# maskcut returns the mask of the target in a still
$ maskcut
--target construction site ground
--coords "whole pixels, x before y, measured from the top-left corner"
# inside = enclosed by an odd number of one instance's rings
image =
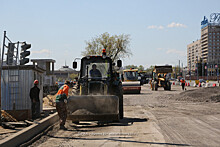
[[[97,124],[97,122],[80,122],[79,124],[75,124],[70,121],[67,121],[66,126],[68,130],[59,130],[58,122],[54,125],[53,129],[48,132],[30,146],[38,146],[42,147],[47,146],[219,146],[220,142],[220,97],[220,87],[212,87],[208,88],[196,87],[186,87],[187,91],[182,91],[181,86],[177,85],[172,85],[172,91],[164,91],[163,88],[159,88],[158,91],[151,91],[149,85],[144,85],[142,88],[141,94],[128,94],[124,95],[124,116],[126,117],[119,122],[103,122],[103,124]],[[48,103],[44,106],[48,108],[51,107]],[[0,135],[0,137],[8,134],[6,133]]]
[[[143,85],[141,94],[130,94],[124,95],[124,110],[125,118],[119,122],[111,122],[99,125],[95,122],[80,122],[80,124],[75,124],[68,120],[66,126],[68,130],[58,130],[58,124],[55,125],[53,129],[43,136],[37,141],[30,146],[38,146],[42,147],[47,146],[219,146],[220,142],[220,105],[219,101],[220,97],[220,87],[209,88],[187,87],[187,91],[182,91],[181,86],[173,85],[171,91],[165,91],[161,88],[157,91],[151,91],[149,85]]]

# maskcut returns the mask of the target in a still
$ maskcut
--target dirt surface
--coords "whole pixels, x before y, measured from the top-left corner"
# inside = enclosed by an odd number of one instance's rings
[[[70,121],[66,122],[67,131],[62,130],[58,130],[58,125],[56,125],[52,131],[30,146],[38,146],[42,147],[47,146],[55,146],[59,147],[68,146],[144,146],[219,146],[220,142],[220,104],[218,101],[219,97],[218,96],[219,92],[218,88],[203,88],[187,87],[187,91],[182,91],[180,86],[173,85],[171,91],[165,91],[161,88],[156,91],[151,91],[149,85],[143,85],[141,94],[130,94],[124,95],[124,114],[125,118],[116,123],[110,122],[102,124],[95,122],[80,122],[79,124],[75,124]],[[214,96],[216,99],[212,100]]]

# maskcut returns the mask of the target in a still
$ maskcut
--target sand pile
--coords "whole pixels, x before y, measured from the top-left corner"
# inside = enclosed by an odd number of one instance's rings
[[[47,96],[43,98],[43,107],[46,107],[51,106],[55,107],[55,105],[56,95],[47,95]]]
[[[177,100],[187,101],[200,102],[220,102],[220,87],[205,87],[207,88],[203,88],[194,90],[189,90],[182,92],[174,97]]]

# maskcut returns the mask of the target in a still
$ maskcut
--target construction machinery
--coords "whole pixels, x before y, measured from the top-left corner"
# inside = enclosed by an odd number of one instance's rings
[[[111,58],[104,54],[101,56],[86,56],[81,59],[81,65],[79,78],[77,88],[78,86],[78,95],[70,96],[68,99],[67,106],[68,114],[67,119],[74,121],[117,121],[123,118],[123,99],[122,84],[117,73],[114,68],[115,67],[113,63]],[[121,60],[117,60],[117,67],[123,66]],[[77,62],[73,61],[73,68],[76,69],[77,67]],[[94,66],[96,66],[96,72],[97,74],[92,73]]]
[[[147,76],[146,73],[148,72],[144,71],[142,71],[142,70],[138,72],[139,77],[138,81],[139,80],[141,85],[147,84],[148,82]]]
[[[170,84],[168,73],[172,73],[172,66],[168,65],[164,65],[166,66],[155,66],[152,72],[152,79],[150,83],[151,85],[151,89],[157,91],[158,89],[158,87],[164,87],[164,90],[171,90],[171,82]]]
[[[121,76],[123,77],[121,77],[123,82],[122,83],[123,89],[123,93],[137,93],[139,94],[141,90],[141,85],[139,80],[138,82],[138,69],[131,69],[133,68],[129,69],[123,70],[123,74]]]

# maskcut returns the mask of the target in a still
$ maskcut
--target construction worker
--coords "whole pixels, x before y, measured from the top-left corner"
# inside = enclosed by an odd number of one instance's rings
[[[90,76],[93,77],[102,77],[102,75],[100,71],[96,68],[96,64],[94,64],[93,63],[92,68],[90,71]]]
[[[31,101],[32,117],[32,119],[36,119],[36,118],[40,117],[40,102],[39,97],[40,89],[38,87],[39,82],[40,81],[36,80],[34,82],[34,88],[33,86],[30,90],[30,94],[29,94]]]
[[[68,92],[70,84],[70,82],[69,81],[65,81],[64,85],[60,87],[57,93],[56,100],[56,107],[60,120],[60,129],[66,130],[65,126],[64,126],[66,121],[67,115],[66,103],[67,103]]]
[[[184,90],[185,86],[185,81],[183,77],[180,81],[182,85],[182,90]]]

